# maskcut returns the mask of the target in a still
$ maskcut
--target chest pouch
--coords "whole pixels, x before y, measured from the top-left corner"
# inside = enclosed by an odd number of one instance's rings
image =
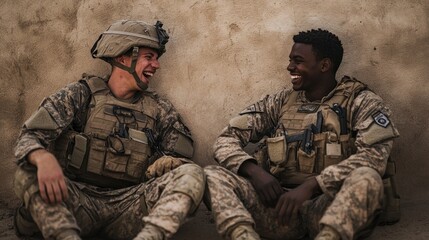
[[[111,134],[105,137],[101,136],[93,136],[92,140],[91,149],[89,156],[90,162],[88,160],[87,171],[96,174],[122,180],[126,180],[132,182],[137,183],[143,180],[145,170],[148,166],[148,157],[150,154],[147,138],[144,132],[133,129],[127,129],[127,139],[116,134]]]
[[[108,185],[109,179],[114,179],[131,183],[138,183],[144,181],[144,174],[149,164],[148,159],[151,153],[146,134],[142,131],[136,129],[141,126],[146,126],[147,121],[145,121],[143,113],[136,117],[136,111],[117,106],[108,106],[98,113],[100,117],[95,117],[90,124],[87,135],[81,134],[75,136],[74,138],[72,150],[70,154],[69,168],[79,179],[87,179],[91,182],[98,185]]]
[[[266,139],[267,150],[269,159],[270,171],[271,173],[276,174],[279,172],[284,170],[287,161],[288,149],[288,144],[287,144],[285,136],[283,135],[284,136],[280,136]]]
[[[322,108],[317,114],[317,119],[315,125],[313,124],[309,125],[304,131],[304,136],[301,142],[301,147],[297,150],[298,168],[300,172],[307,173],[320,173],[325,168],[332,165],[337,164],[348,156],[349,156],[351,151],[350,144],[350,136],[347,131],[347,126],[344,126],[345,122],[340,120],[345,116],[340,115],[330,108]],[[340,111],[341,114],[345,113],[344,111]]]

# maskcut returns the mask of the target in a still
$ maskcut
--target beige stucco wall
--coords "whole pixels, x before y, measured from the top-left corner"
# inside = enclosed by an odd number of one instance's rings
[[[428,80],[429,34],[429,2],[425,0],[398,0],[394,1],[374,0],[362,1],[348,0],[340,1],[334,0],[274,1],[216,0],[138,1],[91,0],[81,1],[51,0],[30,1],[1,0],[0,5],[0,122],[1,134],[0,155],[1,159],[0,178],[3,186],[0,190],[1,197],[12,197],[11,180],[14,168],[12,149],[21,124],[29,117],[43,98],[66,84],[78,80],[82,72],[105,74],[109,71],[108,64],[90,57],[89,50],[98,35],[114,20],[132,18],[155,23],[156,19],[162,20],[171,37],[166,54],[160,59],[162,66],[150,86],[171,100],[182,115],[194,136],[196,148],[195,160],[202,165],[213,164],[211,146],[219,132],[237,112],[263,96],[290,85],[286,68],[293,35],[299,31],[314,28],[325,28],[334,32],[342,39],[345,50],[344,60],[339,73],[352,75],[365,82],[383,97],[395,113],[393,119],[402,134],[393,151],[399,167],[400,188],[403,198],[429,198],[427,190],[429,163],[426,157],[429,146]]]

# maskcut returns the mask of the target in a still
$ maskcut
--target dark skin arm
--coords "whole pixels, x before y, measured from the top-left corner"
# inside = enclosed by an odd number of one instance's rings
[[[309,179],[302,184],[295,188],[289,191],[282,194],[279,199],[277,203],[275,211],[278,213],[278,219],[281,224],[285,225],[289,225],[292,219],[296,218],[298,213],[299,208],[302,206],[303,202],[310,199],[314,194],[321,193],[321,190],[319,185],[314,177]]]
[[[243,162],[238,171],[238,174],[248,179],[251,183],[260,198],[265,206],[270,207],[274,207],[278,199],[283,192],[283,190],[280,184],[276,178],[252,161],[248,159],[248,161]]]

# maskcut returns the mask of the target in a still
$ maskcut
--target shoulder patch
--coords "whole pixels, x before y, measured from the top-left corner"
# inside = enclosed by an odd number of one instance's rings
[[[252,113],[261,113],[263,112],[260,107],[259,105],[253,104],[246,108],[238,114],[241,115]]]
[[[389,125],[390,121],[389,121],[388,117],[381,112],[378,112],[373,115],[372,116],[376,124],[385,128]]]
[[[86,81],[92,93],[96,93],[103,90],[108,90],[107,84],[105,80],[101,78],[97,77],[92,77],[86,80]]]
[[[40,107],[37,112],[32,115],[24,124],[28,129],[33,129],[50,130],[54,130],[58,128],[59,127],[58,125],[49,113],[44,107]]]
[[[229,122],[230,127],[241,129],[249,129],[248,120],[248,115],[240,115],[231,119]]]
[[[398,137],[399,135],[397,131],[393,126],[392,124],[387,125],[387,127],[384,127],[374,122],[369,127],[369,128],[363,131],[361,131],[362,141],[367,144],[370,145],[374,144],[381,141]]]

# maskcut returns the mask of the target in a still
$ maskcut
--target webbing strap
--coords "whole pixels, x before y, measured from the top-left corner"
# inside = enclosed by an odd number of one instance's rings
[[[133,50],[131,58],[132,58],[132,62],[130,67],[128,67],[124,65],[119,63],[112,59],[111,64],[124,70],[130,73],[134,78],[136,82],[136,83],[141,90],[145,90],[148,88],[147,84],[143,83],[139,77],[135,69],[136,63],[137,65],[139,47],[133,47]]]

